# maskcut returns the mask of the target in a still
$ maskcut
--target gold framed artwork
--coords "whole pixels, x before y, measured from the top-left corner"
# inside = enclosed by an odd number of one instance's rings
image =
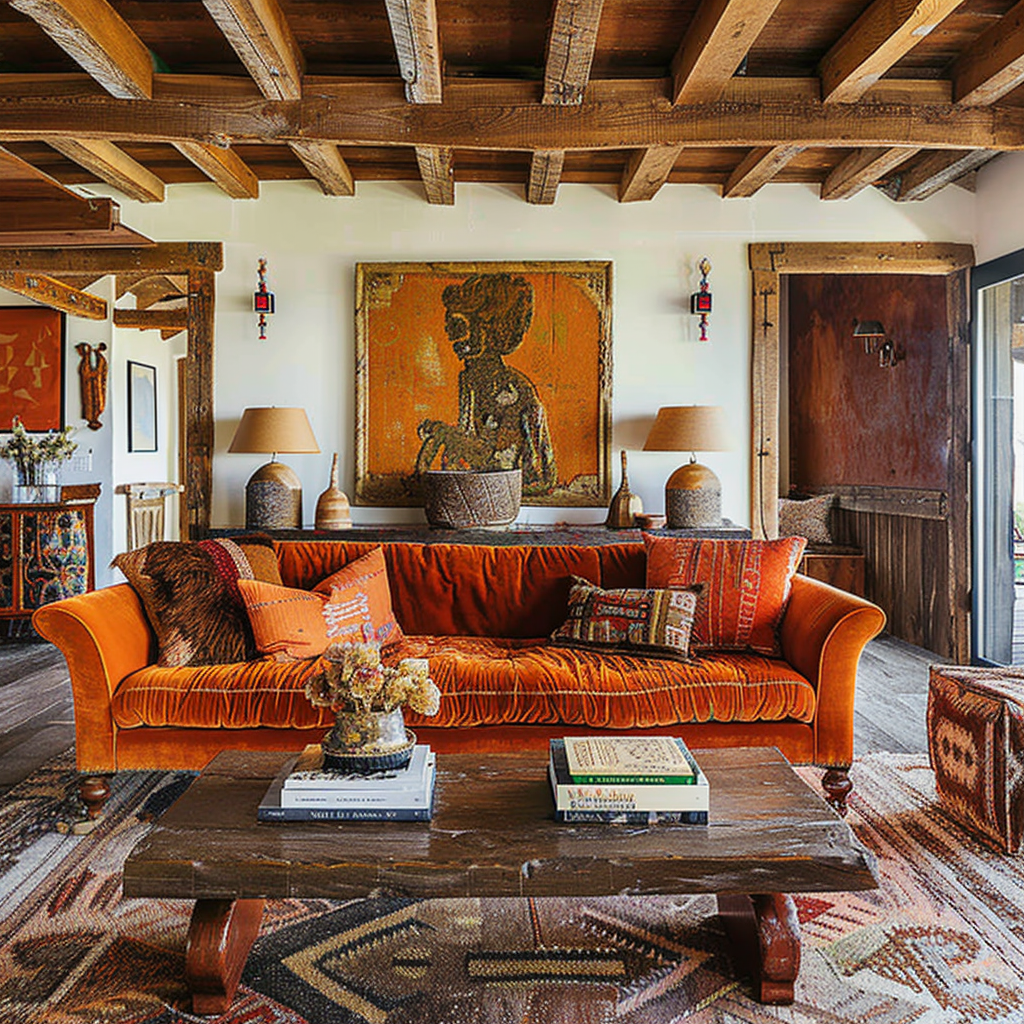
[[[361,263],[356,265],[356,415],[355,504],[408,507],[422,504],[418,474],[431,469],[522,469],[523,505],[602,507],[610,497],[611,333],[611,265],[610,261],[444,262],[440,263]]]

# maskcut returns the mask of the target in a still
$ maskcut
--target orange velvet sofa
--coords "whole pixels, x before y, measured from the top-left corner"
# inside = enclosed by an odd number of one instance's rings
[[[856,670],[863,647],[884,625],[884,613],[871,603],[807,577],[796,575],[779,633],[782,656],[775,659],[748,652],[709,653],[687,664],[660,658],[552,646],[545,638],[564,620],[571,576],[580,576],[606,588],[645,586],[646,559],[643,544],[487,547],[475,545],[398,543],[384,545],[394,612],[406,636],[398,655],[427,657],[443,698],[435,719],[407,714],[407,724],[438,752],[547,749],[548,739],[566,734],[645,732],[679,734],[692,746],[776,745],[793,763],[822,765],[826,795],[841,811],[850,786]],[[221,749],[290,750],[318,740],[330,725],[330,713],[309,704],[302,690],[315,661],[279,662],[268,658],[239,664],[167,668],[156,665],[156,641],[139,598],[123,583],[44,606],[32,616],[35,630],[59,647],[67,659],[74,695],[77,764],[84,777],[81,795],[95,814],[109,791],[105,776],[120,769],[200,769]],[[377,544],[327,540],[275,542],[282,581],[288,586],[308,589]]]

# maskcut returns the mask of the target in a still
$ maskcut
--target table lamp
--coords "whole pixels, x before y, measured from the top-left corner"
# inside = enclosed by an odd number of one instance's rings
[[[668,479],[665,490],[666,527],[672,529],[715,527],[722,525],[720,480],[712,470],[696,461],[696,451],[722,451],[728,448],[723,410],[717,406],[677,406],[660,408],[644,445],[646,451],[691,451],[691,461],[675,471]]]
[[[300,479],[290,467],[276,460],[277,453],[320,453],[304,408],[254,407],[245,409],[228,450],[234,453],[271,453],[272,460],[258,469],[246,484],[246,529],[279,529],[302,528],[302,493]]]

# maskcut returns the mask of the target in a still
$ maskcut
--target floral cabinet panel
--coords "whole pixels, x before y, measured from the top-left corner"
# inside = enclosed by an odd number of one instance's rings
[[[93,521],[93,503],[70,504],[0,504],[0,619],[28,618],[35,609],[43,605],[92,590],[95,584]]]

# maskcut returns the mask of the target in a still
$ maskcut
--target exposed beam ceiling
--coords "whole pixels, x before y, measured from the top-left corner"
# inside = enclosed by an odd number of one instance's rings
[[[784,145],[780,146],[752,149],[732,173],[722,191],[723,198],[750,197],[769,181],[805,147],[797,145]]]
[[[97,139],[76,139],[56,136],[48,139],[49,145],[77,164],[95,174],[98,179],[116,188],[132,199],[142,202],[162,202],[165,197],[165,187],[162,180],[129,156],[111,142]]]
[[[703,0],[672,62],[671,72],[673,81],[672,98],[676,105],[713,102],[718,99],[746,56],[748,51],[781,0]]]
[[[560,150],[538,151],[532,154],[529,181],[527,187],[527,201],[532,204],[549,205],[555,202],[564,162],[565,152]]]
[[[859,99],[888,71],[961,4],[963,0],[875,0],[850,29],[823,58],[820,67],[823,99],[828,102],[851,103]]]
[[[174,142],[175,147],[228,195],[236,199],[255,199],[259,197],[259,182],[255,174],[232,149],[195,141],[182,139]]]
[[[1024,0],[1016,6],[978,38],[954,63],[952,71],[954,101],[964,104],[983,105],[995,102],[1024,82]]]
[[[290,148],[303,164],[326,196],[351,196],[355,194],[355,187],[352,173],[335,144],[328,142],[302,141],[294,141],[289,144]]]
[[[31,18],[71,57],[113,96],[123,99],[147,99],[151,97],[153,70],[150,54],[136,34],[106,0],[10,0],[10,6]]]
[[[546,104],[573,105],[581,102],[589,79],[604,0],[555,0],[548,37],[542,102]]]
[[[435,205],[454,205],[455,199],[453,153],[449,148],[422,146],[416,148],[416,157],[428,202]]]
[[[48,276],[15,270],[0,270],[0,287],[76,317],[92,320],[105,320],[107,316],[107,302],[102,299]]]
[[[442,62],[435,0],[385,0],[386,7],[402,79],[405,83],[407,99],[412,103],[434,104],[442,102]]]
[[[830,172],[821,188],[820,199],[833,200],[850,198],[865,188],[887,177],[900,165],[917,153],[918,149],[910,147],[876,147],[860,149],[852,153]]]
[[[982,150],[971,150],[967,151],[937,151],[925,155],[903,174],[900,175],[898,191],[895,198],[899,201],[920,200],[928,197],[956,179],[986,162],[992,155]]]
[[[618,196],[620,202],[646,201],[652,199],[666,181],[681,151],[680,146],[655,146],[633,152],[628,162],[619,185]]]

